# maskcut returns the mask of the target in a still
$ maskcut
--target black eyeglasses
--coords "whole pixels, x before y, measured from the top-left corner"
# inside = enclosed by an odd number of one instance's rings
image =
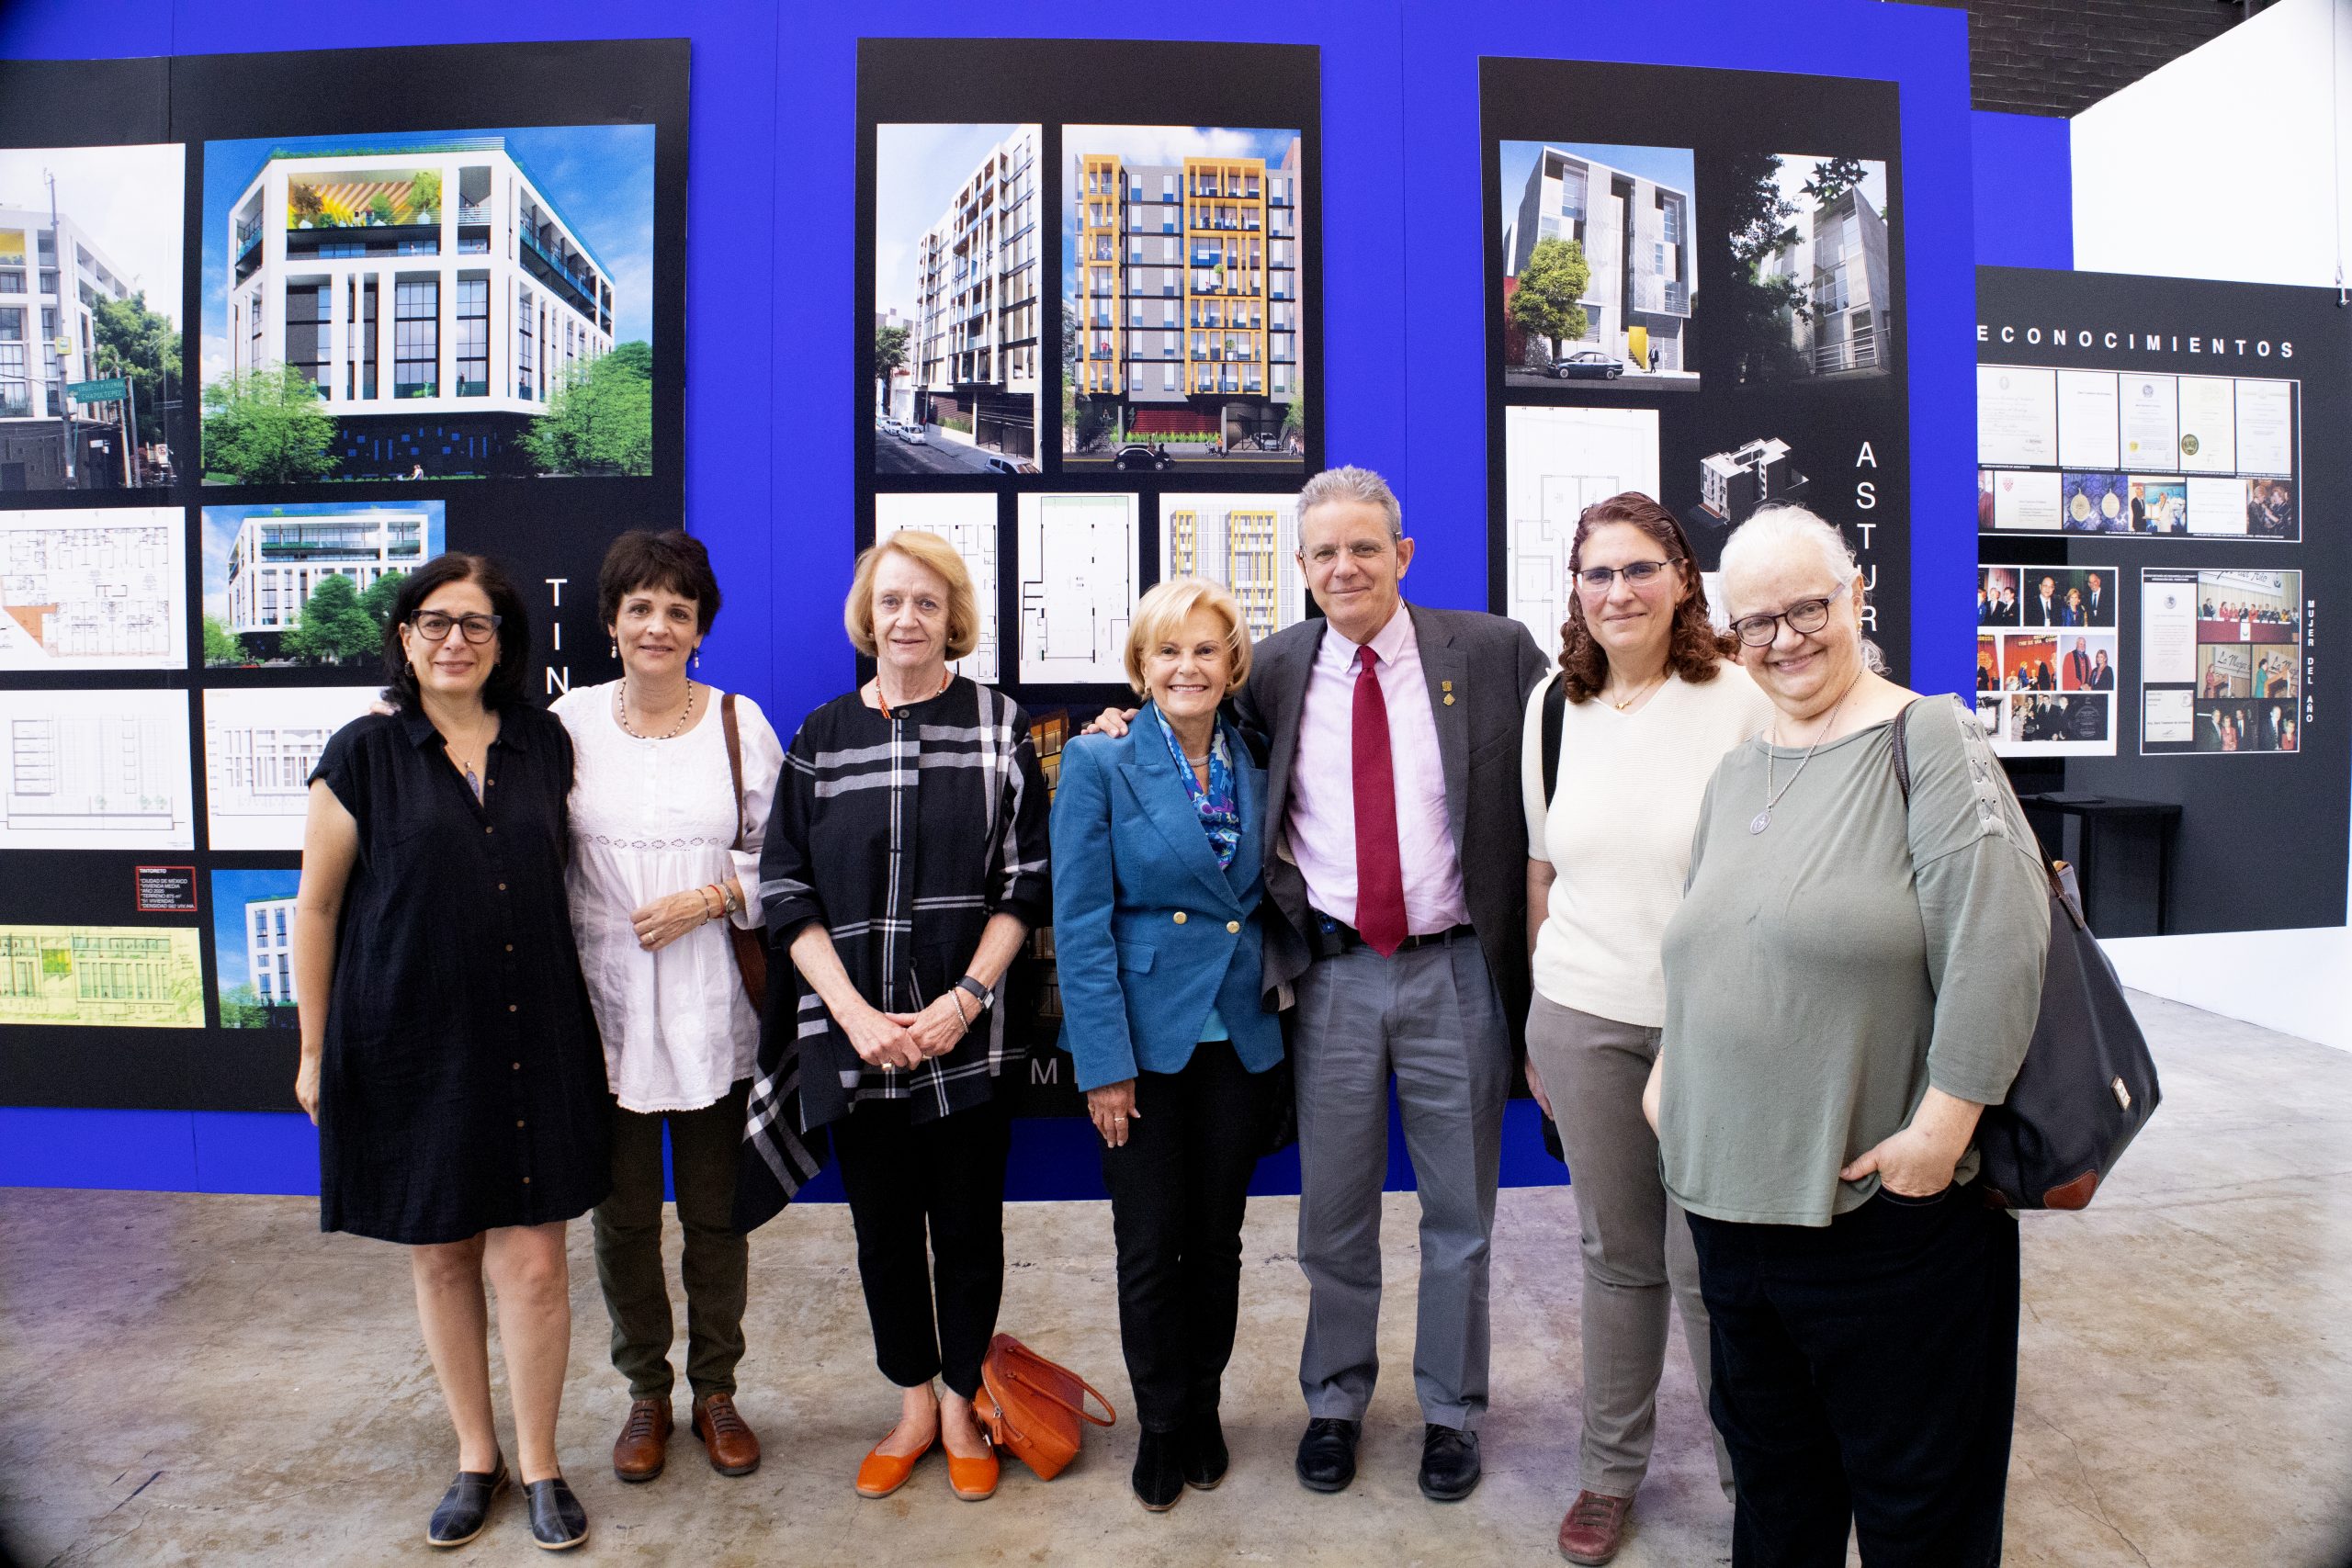
[[[1597,594],[1609,592],[1616,577],[1621,573],[1631,585],[1639,588],[1654,581],[1674,562],[1662,559],[1635,561],[1621,568],[1595,567],[1583,570],[1577,573],[1577,580],[1587,591]]]
[[[444,641],[453,626],[459,628],[466,642],[479,645],[491,641],[502,623],[501,615],[474,613],[457,617],[439,612],[424,611],[413,615],[410,624],[419,636],[430,642],[438,643]]]
[[[1785,620],[1792,630],[1802,635],[1818,632],[1828,624],[1834,595],[1802,600],[1791,604],[1781,613],[1754,615],[1733,621],[1730,627],[1744,645],[1763,648],[1777,639],[1779,623]]]

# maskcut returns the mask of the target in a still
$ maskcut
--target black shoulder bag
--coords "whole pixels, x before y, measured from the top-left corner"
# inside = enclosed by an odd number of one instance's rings
[[[2031,1042],[2004,1102],[1985,1107],[1976,1130],[1983,1185],[1991,1197],[2012,1209],[2082,1210],[2161,1101],[2157,1071],[2114,969],[2086,924],[2072,867],[2062,862],[2043,862],[2052,907],[2044,980]],[[1906,734],[1910,707],[1905,708],[1892,728],[1894,768],[1907,812],[1911,793]]]

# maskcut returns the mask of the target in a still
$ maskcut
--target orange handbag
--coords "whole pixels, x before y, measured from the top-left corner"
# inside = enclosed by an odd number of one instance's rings
[[[1081,1420],[1106,1428],[1115,1422],[1115,1414],[1105,1398],[1074,1372],[1037,1354],[1011,1335],[995,1334],[983,1362],[983,1386],[973,1404],[992,1442],[1026,1463],[1041,1480],[1051,1480],[1070,1463],[1080,1449]],[[1085,1409],[1084,1401],[1090,1394],[1106,1414],[1098,1417]]]

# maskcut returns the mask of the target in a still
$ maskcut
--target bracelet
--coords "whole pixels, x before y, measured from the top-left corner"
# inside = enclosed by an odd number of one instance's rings
[[[714,909],[712,899],[707,897],[713,889],[707,885],[695,890],[704,908],[704,918],[706,922],[718,918],[718,911]]]
[[[973,1015],[966,1013],[962,998],[964,994],[960,988],[951,988],[948,995],[955,999],[963,1031],[967,1033],[973,1021]]]

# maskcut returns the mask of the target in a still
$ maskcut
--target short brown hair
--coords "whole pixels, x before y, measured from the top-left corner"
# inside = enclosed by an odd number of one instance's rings
[[[664,590],[695,601],[699,632],[707,637],[720,607],[720,591],[704,545],[680,528],[657,532],[643,529],[627,531],[615,540],[602,562],[598,581],[600,624],[609,627],[616,622],[622,603],[631,592],[650,589]]]
[[[1246,680],[1251,664],[1251,639],[1238,603],[1224,586],[1200,577],[1180,576],[1165,580],[1145,593],[1135,606],[1124,654],[1124,665],[1132,687],[1140,694],[1148,692],[1142,671],[1148,649],[1170,637],[1195,609],[1205,607],[1224,619],[1232,668],[1226,693],[1238,690]]]
[[[946,656],[951,661],[969,654],[978,642],[978,622],[976,595],[969,572],[956,548],[941,536],[925,530],[900,530],[860,553],[843,610],[843,623],[854,648],[861,656],[874,659],[877,653],[873,623],[873,581],[881,558],[895,551],[938,576],[948,585],[948,604]]]
[[[1601,692],[1607,681],[1607,656],[1586,625],[1576,575],[1582,568],[1582,548],[1592,531],[1619,523],[1635,527],[1657,543],[1670,561],[1681,567],[1688,592],[1675,606],[1667,669],[1694,685],[1714,680],[1723,661],[1736,657],[1735,639],[1713,629],[1703,581],[1682,528],[1671,513],[1650,496],[1628,491],[1588,506],[1578,519],[1569,558],[1569,603],[1558,660],[1567,700],[1580,705]]]

